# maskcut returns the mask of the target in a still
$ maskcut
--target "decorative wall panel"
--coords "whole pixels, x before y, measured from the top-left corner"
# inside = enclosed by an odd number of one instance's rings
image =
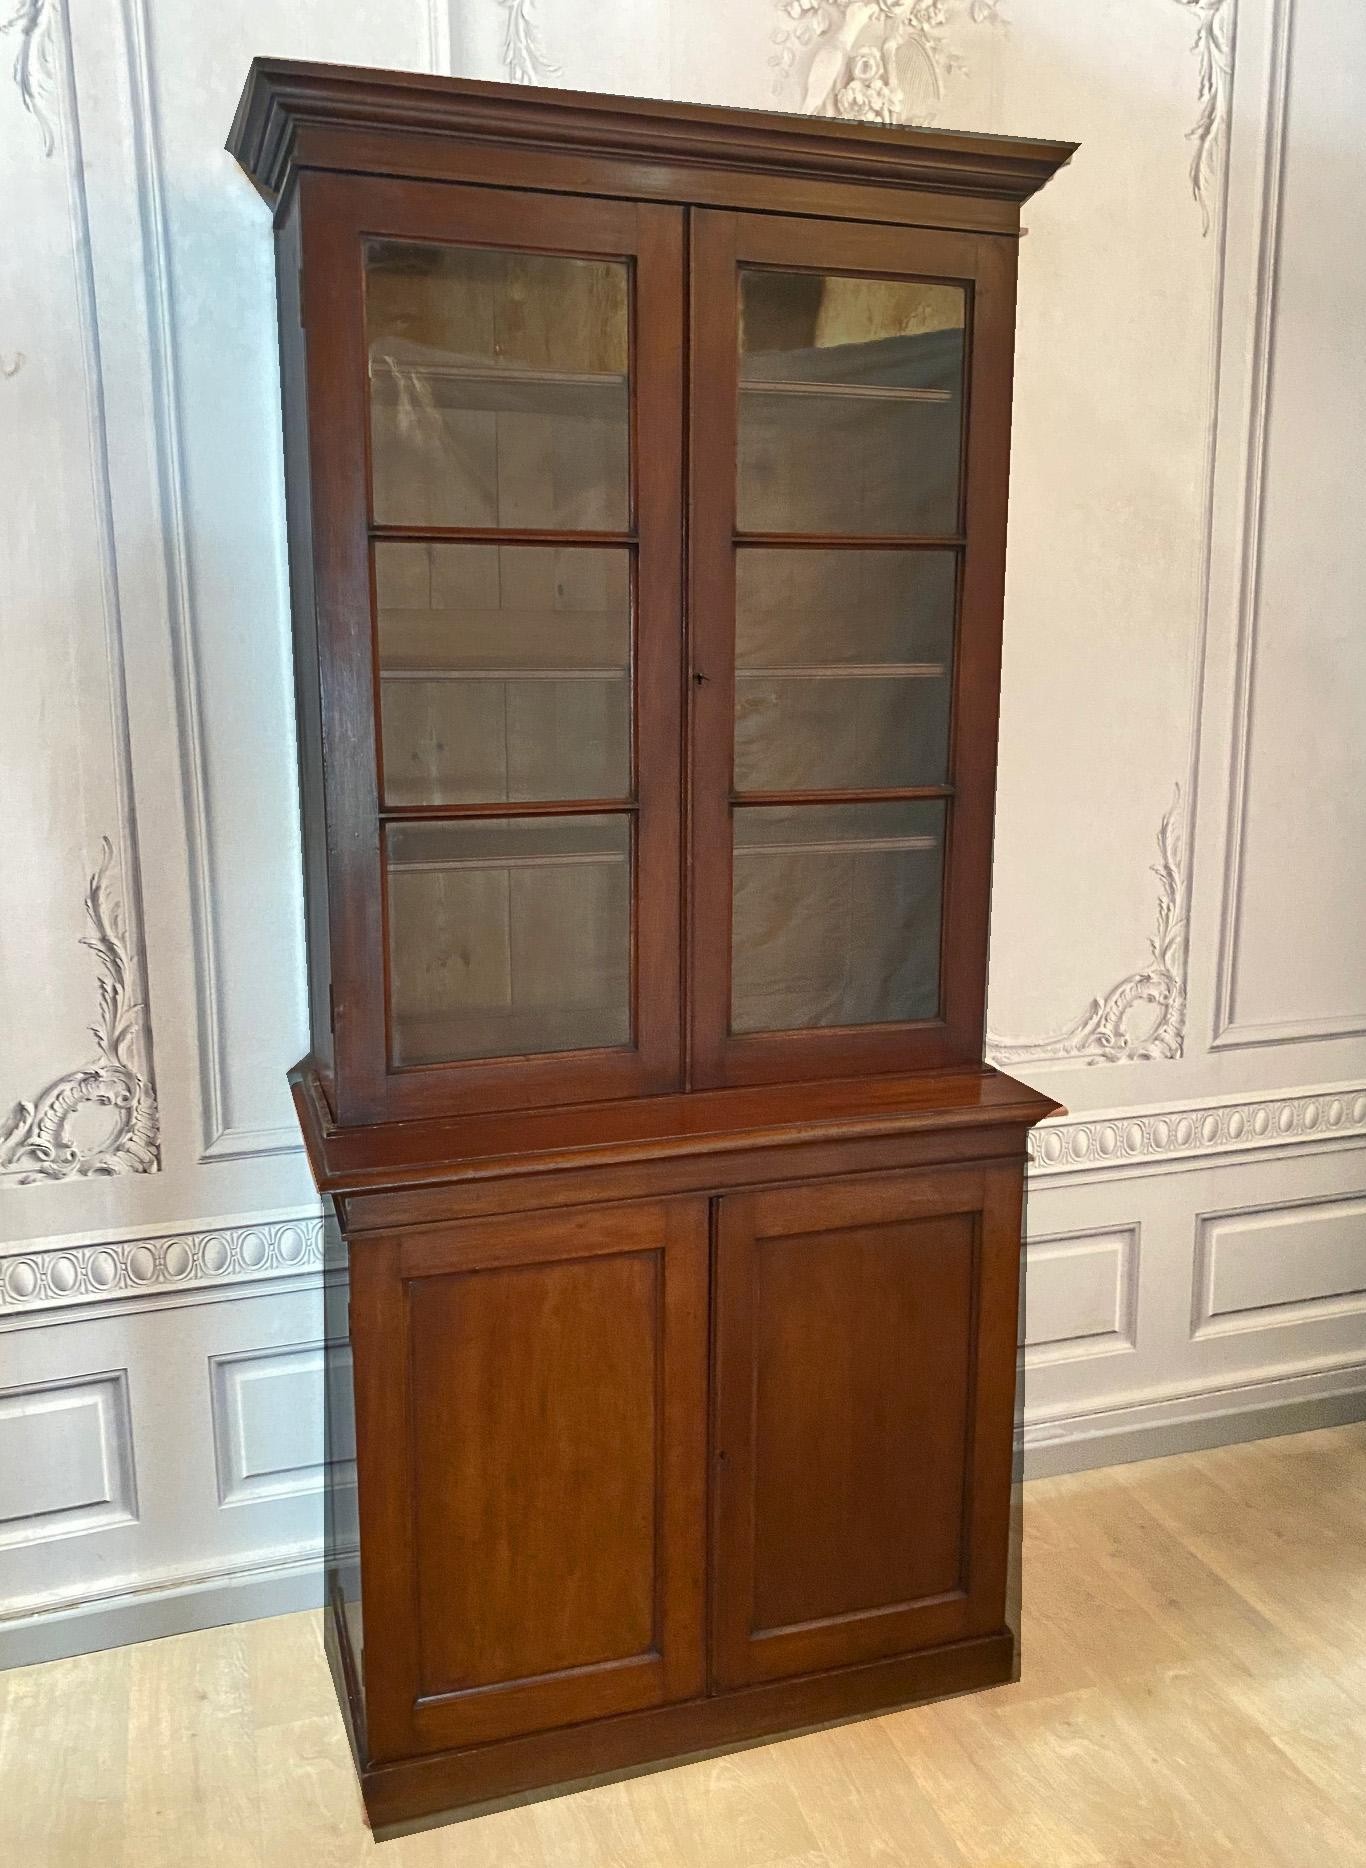
[[[322,1491],[324,1468],[319,1454],[323,1438],[323,1345],[290,1346],[211,1359],[209,1364],[219,1496],[224,1506]],[[339,1455],[350,1464],[354,1458],[354,1448]]]
[[[1119,1353],[1135,1347],[1138,1263],[1140,1228],[1133,1226],[1108,1231],[1030,1238],[1027,1255],[1026,1369],[1079,1357]]]
[[[1366,1197],[1308,1201],[1264,1209],[1201,1216],[1197,1230],[1193,1334],[1203,1336],[1263,1328],[1279,1323],[1366,1313]]]
[[[126,1369],[110,1373],[0,1391],[0,1547],[38,1544],[136,1519],[137,1509]]]
[[[0,1186],[17,1189],[50,1180],[154,1172],[159,1164],[158,1121],[146,984],[139,848],[126,694],[126,619],[119,583],[103,340],[92,255],[90,192],[68,18],[47,0],[27,0],[4,23],[15,44],[13,75],[18,103],[33,121],[7,113],[0,171],[10,224],[24,229],[23,249],[0,282],[0,323],[8,359],[0,388],[6,433],[25,438],[0,464],[0,518],[6,579],[6,679],[0,691],[0,741],[7,749],[5,813],[0,821],[0,996]]]
[[[1269,151],[1261,233],[1256,371],[1241,519],[1245,543],[1239,571],[1234,720],[1235,763],[1230,786],[1215,1039],[1219,1048],[1366,1038],[1366,948],[1360,938],[1360,904],[1366,892],[1366,744],[1360,729],[1366,655],[1359,610],[1366,556],[1345,462],[1360,460],[1366,424],[1366,334],[1356,312],[1366,287],[1366,166],[1359,127],[1366,80],[1366,14],[1349,0],[1296,7]],[[1312,915],[1285,913],[1286,904],[1313,901]]]

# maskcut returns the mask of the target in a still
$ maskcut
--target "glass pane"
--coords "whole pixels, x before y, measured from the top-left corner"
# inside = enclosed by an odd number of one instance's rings
[[[374,513],[377,523],[534,529],[625,529],[628,524],[628,269],[626,263],[377,240],[366,247],[366,308],[370,371]]]
[[[734,840],[731,1029],[738,1033],[930,1019],[938,1013],[940,926],[945,805],[929,802],[738,808],[734,813]]]
[[[507,818],[390,826],[386,833],[392,1062],[403,1065],[626,1045],[631,1040],[631,821],[626,815]]]
[[[887,788],[944,783],[947,774],[956,565],[952,552],[768,549],[742,548],[737,557],[735,784],[739,792]]]
[[[856,535],[955,534],[958,529],[960,432],[966,299],[962,288],[940,283],[747,270],[741,272],[738,521],[741,530]]]
[[[629,548],[568,548],[384,541],[374,548],[382,719],[383,794],[388,806],[630,797],[631,585]]]

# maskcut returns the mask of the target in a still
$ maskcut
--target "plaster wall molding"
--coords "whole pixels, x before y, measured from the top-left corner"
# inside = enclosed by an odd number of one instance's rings
[[[93,545],[98,565],[112,744],[116,838],[101,838],[101,860],[89,880],[84,906],[91,931],[82,942],[95,953],[98,972],[98,1018],[92,1029],[97,1053],[92,1063],[58,1077],[31,1100],[19,1099],[0,1126],[0,1186],[160,1170],[159,1130],[143,936],[141,872],[133,785],[123,621],[113,515],[112,473],[85,159],[77,86],[66,15],[55,0],[22,0],[18,10],[0,22],[0,32],[16,30],[21,38],[14,73],[22,99],[40,125],[47,155],[61,145],[74,276],[74,309],[82,362],[81,376],[92,494]],[[93,1105],[112,1112],[111,1125],[92,1136],[84,1111]],[[123,892],[118,899],[109,882],[116,872]]]
[[[510,82],[526,84],[544,83],[560,74],[561,68],[548,54],[540,25],[538,0],[497,0],[505,15],[501,56],[505,74]]]
[[[323,1222],[315,1212],[80,1244],[40,1241],[0,1258],[0,1318],[87,1303],[149,1297],[321,1270],[323,1266]]]
[[[1004,1069],[1037,1061],[1094,1064],[1176,1059],[1183,1055],[1187,1004],[1188,920],[1185,829],[1181,813],[1181,789],[1179,784],[1157,832],[1158,861],[1151,866],[1158,885],[1155,933],[1149,938],[1149,962],[1099,995],[1075,1021],[1055,1033],[1035,1038],[1009,1038],[987,1033],[988,1059]]]
[[[142,239],[148,338],[147,362],[153,429],[148,441],[155,460],[165,553],[168,617],[177,699],[177,740],[190,862],[191,917],[194,948],[195,1021],[203,1130],[201,1162],[298,1152],[301,1146],[294,1126],[238,1126],[231,1119],[224,1040],[223,979],[214,907],[211,824],[207,774],[205,709],[198,655],[177,343],[159,114],[154,81],[148,0],[120,0],[130,95],[129,132],[134,158]]]
[[[1293,0],[1274,0],[1272,27],[1273,42],[1264,123],[1259,200],[1255,232],[1255,293],[1245,431],[1242,438],[1244,470],[1228,521],[1236,610],[1232,743],[1214,993],[1213,1050],[1366,1037],[1366,1018],[1359,1009],[1329,1016],[1258,1021],[1240,1019],[1237,1011],[1239,954],[1243,923],[1244,872],[1251,773],[1252,720],[1258,685],[1268,434],[1276,344],[1276,312],[1280,280],[1281,223],[1286,171],[1286,137],[1292,64]]]
[[[1222,183],[1232,99],[1236,0],[1174,0],[1195,18],[1197,30],[1191,47],[1197,62],[1197,118],[1187,134],[1192,150],[1189,173],[1192,195],[1201,211],[1203,230],[1208,235],[1216,219],[1216,202]]]
[[[90,930],[80,942],[94,954],[97,973],[97,1018],[90,1028],[96,1053],[92,1062],[57,1078],[30,1101],[20,1100],[0,1123],[0,1185],[153,1172],[159,1167],[159,1122],[146,1003],[138,994],[137,975],[118,904],[108,886],[114,848],[105,837],[100,863],[90,878],[84,904]]]
[[[1000,0],[777,0],[779,19],[773,32],[776,93],[801,98],[798,107],[805,113],[881,123],[927,124],[934,121],[944,97],[947,77],[966,66],[949,41],[952,29],[961,22],[1004,25]]]
[[[429,63],[432,73],[440,75],[452,75],[450,0],[427,0],[427,28]]]
[[[1109,1111],[1051,1120],[1031,1133],[1031,1185],[1040,1186],[1059,1176],[1158,1168],[1180,1163],[1206,1164],[1226,1157],[1256,1155],[1288,1149],[1298,1152],[1339,1147],[1359,1148],[1366,1139],[1366,1083],[1344,1083],[1288,1092],[1191,1101],[1175,1105]]]
[[[15,35],[18,44],[11,73],[23,107],[32,117],[38,129],[43,154],[50,157],[56,148],[58,113],[58,57],[55,22],[58,0],[19,0],[16,8],[0,21],[0,36]]]

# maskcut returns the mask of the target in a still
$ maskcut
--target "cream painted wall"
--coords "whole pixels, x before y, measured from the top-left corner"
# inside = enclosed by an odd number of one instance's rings
[[[28,0],[0,20],[0,174],[12,237],[0,285],[0,522],[6,530],[0,889],[0,1657],[15,1659],[295,1603],[315,1586],[320,1506],[320,1230],[282,1079],[304,1042],[271,252],[266,212],[220,147],[250,55],[266,52],[793,109],[875,110],[964,128],[1075,137],[1082,152],[1029,209],[1022,273],[990,1019],[995,1057],[1069,1106],[1039,1137],[1029,1210],[1027,1461],[1037,1471],[1366,1412],[1366,773],[1363,769],[1366,385],[1366,21],[1353,1],[1145,0],[504,0],[234,1],[207,12],[146,0]]]

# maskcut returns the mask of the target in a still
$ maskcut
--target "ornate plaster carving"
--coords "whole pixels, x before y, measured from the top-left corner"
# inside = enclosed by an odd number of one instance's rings
[[[1196,33],[1192,46],[1198,65],[1197,98],[1199,109],[1195,123],[1187,133],[1192,148],[1190,178],[1193,195],[1201,210],[1204,231],[1208,234],[1213,220],[1213,205],[1221,171],[1232,92],[1235,0],[1174,0],[1196,18]]]
[[[56,0],[19,0],[16,9],[0,21],[0,35],[16,33],[19,41],[12,73],[23,107],[34,119],[39,131],[44,154],[51,155],[55,147],[56,48],[55,43]]]
[[[1184,825],[1180,817],[1181,790],[1178,784],[1157,836],[1159,859],[1151,868],[1158,883],[1156,930],[1149,942],[1150,964],[1129,975],[1093,1001],[1079,1018],[1058,1033],[1036,1038],[1005,1038],[988,1033],[987,1050],[991,1061],[1002,1066],[1044,1061],[1091,1064],[1179,1058],[1183,1054],[1186,1013],[1187,922]]]
[[[515,83],[534,84],[558,75],[561,68],[551,60],[546,50],[539,23],[537,0],[499,0],[507,15],[502,54],[503,63],[508,79]]]
[[[114,858],[111,842],[104,838],[100,863],[90,879],[84,906],[91,931],[81,941],[95,956],[98,979],[98,1017],[90,1028],[97,1052],[93,1061],[56,1079],[32,1101],[19,1101],[0,1125],[0,1184],[30,1184],[41,1181],[150,1172],[159,1170],[159,1116],[151,1063],[149,1027],[145,1003],[136,996],[137,969],[123,925],[120,908],[106,886]],[[81,1128],[91,1122],[85,1111],[109,1112],[93,1120],[104,1132],[81,1140]]]
[[[1048,1121],[1031,1133],[1032,1176],[1156,1167],[1178,1161],[1293,1147],[1358,1147],[1366,1132],[1366,1086],[1358,1083],[1163,1108],[1112,1112]]]
[[[1000,0],[779,0],[780,21],[774,31],[776,84],[779,93],[799,88],[804,113],[883,123],[926,123],[932,121],[942,100],[946,76],[964,66],[947,42],[950,27],[958,18],[981,24],[1000,20]]]
[[[40,1243],[0,1259],[0,1317],[100,1300],[158,1297],[172,1293],[321,1269],[324,1261],[322,1220],[315,1215],[305,1214],[254,1222],[88,1244]]]

